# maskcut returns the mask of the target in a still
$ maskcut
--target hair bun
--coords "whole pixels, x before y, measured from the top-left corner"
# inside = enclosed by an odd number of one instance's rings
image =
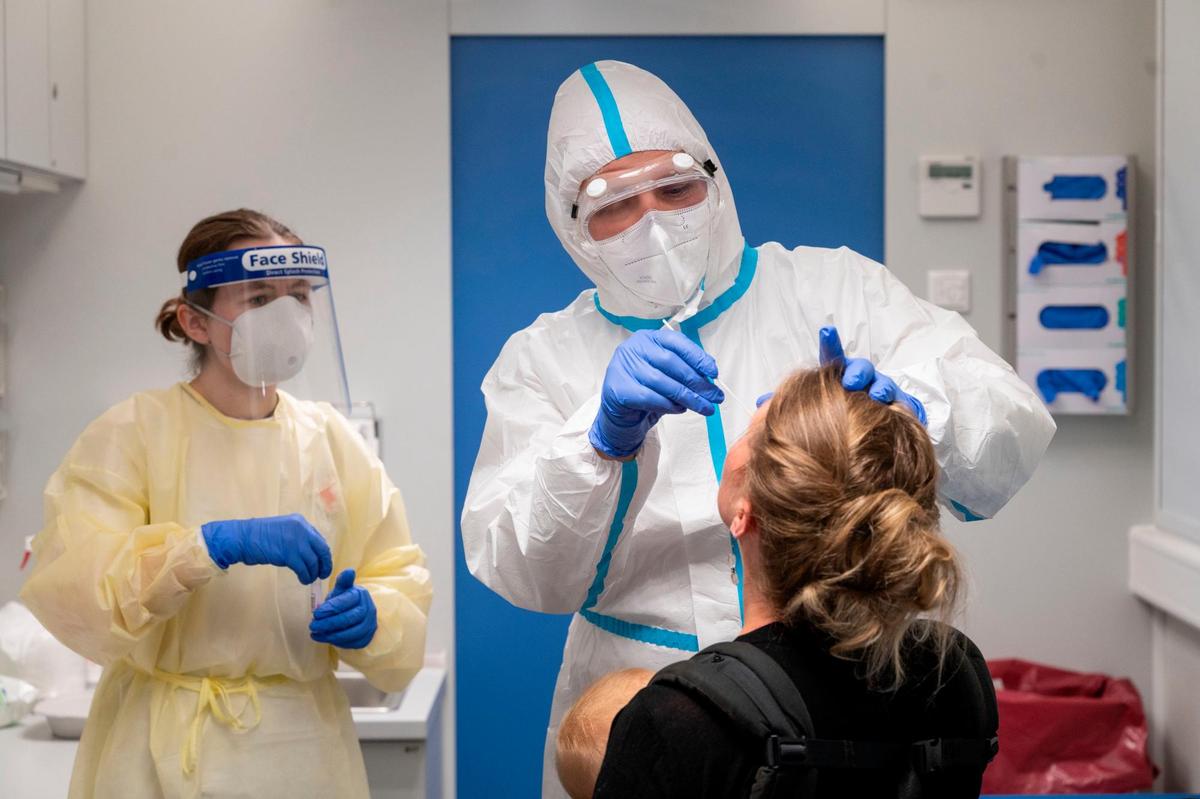
[[[838,505],[837,513],[828,526],[836,538],[853,534],[877,536],[881,534],[893,534],[909,527],[911,523],[925,521],[926,512],[913,496],[901,489],[891,488],[857,496]]]

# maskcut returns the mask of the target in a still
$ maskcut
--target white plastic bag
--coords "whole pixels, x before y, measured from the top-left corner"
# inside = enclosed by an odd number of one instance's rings
[[[10,677],[0,676],[0,727],[5,727],[16,723],[29,713],[37,699],[38,691],[34,686],[22,680]]]
[[[34,686],[42,698],[81,692],[85,686],[86,660],[66,647],[51,635],[24,605],[17,602],[9,602],[0,608],[0,675],[16,678]]]

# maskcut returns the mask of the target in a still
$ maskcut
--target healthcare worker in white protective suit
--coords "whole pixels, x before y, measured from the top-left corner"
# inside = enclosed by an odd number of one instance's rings
[[[411,540],[401,497],[378,460],[339,411],[348,400],[324,250],[303,244],[286,226],[258,212],[242,209],[205,218],[188,233],[177,258],[184,289],[158,314],[161,333],[192,348],[196,377],[168,388],[135,394],[100,416],[83,432],[45,488],[45,526],[34,541],[35,567],[20,596],[44,625],[74,651],[105,665],[75,759],[70,799],[182,799],[186,797],[368,797],[366,774],[346,695],[332,674],[339,660],[353,665],[381,690],[400,691],[422,666],[431,590],[422,552]]]
[[[940,498],[961,519],[991,518],[1028,479],[1053,435],[1055,425],[1039,399],[960,317],[919,300],[883,267],[852,251],[744,242],[728,179],[698,122],[668,86],[644,69],[604,60],[575,71],[557,91],[549,125],[545,179],[547,216],[562,244],[597,287],[512,336],[482,383],[489,416],[461,518],[467,564],[475,576],[518,607],[553,613],[574,612],[553,701],[543,781],[545,796],[562,795],[553,767],[553,744],[559,719],[583,690],[602,674],[628,667],[660,668],[708,645],[736,637],[741,627],[740,555],[717,511],[716,496],[726,448],[749,424],[753,401],[793,370],[846,354],[846,390],[866,390],[881,402],[908,402],[926,421],[944,474]]]

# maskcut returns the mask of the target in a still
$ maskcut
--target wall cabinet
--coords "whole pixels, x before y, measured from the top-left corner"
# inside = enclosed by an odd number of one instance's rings
[[[85,0],[0,0],[3,57],[0,71],[4,92],[3,109],[0,113],[3,129],[0,141],[3,165],[20,171],[30,169],[59,176],[82,179],[86,173],[86,133]]]

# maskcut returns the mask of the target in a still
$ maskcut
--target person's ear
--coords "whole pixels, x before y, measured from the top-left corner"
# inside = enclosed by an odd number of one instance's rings
[[[734,514],[730,527],[730,531],[739,542],[757,532],[757,526],[752,507],[747,497],[741,497],[734,501]]]
[[[191,340],[201,345],[208,345],[211,341],[208,329],[209,320],[206,316],[185,303],[180,303],[176,309],[176,318],[181,328]]]

